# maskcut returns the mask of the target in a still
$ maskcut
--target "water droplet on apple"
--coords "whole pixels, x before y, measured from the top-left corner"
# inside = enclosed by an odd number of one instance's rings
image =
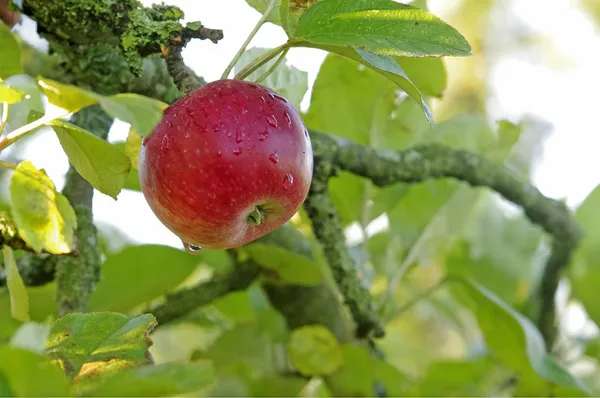
[[[235,142],[237,143],[241,143],[243,140],[243,134],[240,134],[240,132],[238,132],[237,131],[236,136]]]
[[[238,148],[233,149],[233,151],[232,151],[234,155],[239,156],[242,154],[242,150],[239,146]]]
[[[266,140],[267,139],[269,135],[268,131],[264,131],[264,132],[258,134],[258,138],[261,142]]]
[[[219,150],[217,154],[218,157],[221,157],[222,155],[222,151]]]
[[[199,246],[185,242],[182,242],[185,249],[187,253],[192,254],[196,254],[202,250],[203,249]]]
[[[289,173],[284,177],[283,188],[286,190],[288,190],[292,187],[294,180],[293,176]]]
[[[291,126],[292,123],[290,115],[286,112],[284,112],[284,118],[285,118],[288,125],[289,126]]]
[[[215,124],[212,126],[213,132],[220,132],[221,130],[219,125]]]
[[[278,162],[278,154],[275,152],[274,152],[270,154],[269,159],[273,164],[277,164]]]
[[[264,103],[266,103],[266,98],[263,96],[261,96],[261,101]]]
[[[168,136],[165,135],[162,140],[161,143],[161,150],[164,151],[168,149],[169,147],[169,141]]]
[[[169,127],[172,127],[172,123],[170,121],[166,121],[166,125]]]
[[[241,111],[242,115],[245,115],[249,113],[249,109],[244,105],[241,106]]]
[[[275,94],[274,93],[274,97],[279,100],[286,103],[288,102],[286,98],[282,97],[281,95]]]
[[[190,139],[190,135],[191,136],[189,132],[187,132],[184,134],[184,138],[188,139],[189,137]]]
[[[270,115],[268,116],[267,117],[267,122],[273,127],[277,127],[278,125],[277,119],[276,119],[274,115]]]
[[[271,99],[275,100],[276,98],[274,94],[274,93],[269,92],[268,94]]]
[[[230,131],[228,132],[227,132],[226,136],[229,137],[233,136],[232,135],[232,132]]]

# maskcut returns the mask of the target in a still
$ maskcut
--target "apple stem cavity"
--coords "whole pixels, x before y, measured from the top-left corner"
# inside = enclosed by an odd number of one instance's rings
[[[258,206],[255,206],[253,210],[248,214],[247,219],[248,224],[252,226],[257,226],[261,225],[264,221],[264,216],[262,212],[260,210]]]

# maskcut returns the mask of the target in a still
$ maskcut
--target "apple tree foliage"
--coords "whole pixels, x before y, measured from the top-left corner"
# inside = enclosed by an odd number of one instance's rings
[[[23,0],[10,5],[35,20],[51,51],[42,53],[0,23],[0,103],[2,107],[0,161],[4,178],[0,231],[3,256],[0,278],[0,396],[398,396],[491,395],[586,396],[598,391],[599,383],[573,370],[573,359],[600,358],[600,340],[565,337],[554,300],[559,279],[568,280],[593,321],[600,322],[600,307],[594,289],[600,282],[600,190],[596,189],[573,214],[561,203],[546,198],[530,184],[532,167],[540,144],[539,124],[533,120],[488,122],[482,115],[460,114],[435,122],[429,105],[443,96],[448,82],[443,56],[471,56],[472,48],[460,32],[427,11],[425,0],[406,5],[390,0],[246,0],[263,15],[255,30],[268,21],[283,27],[289,39],[274,49],[242,48],[224,75],[260,82],[289,99],[298,108],[308,88],[307,74],[282,62],[290,48],[305,47],[328,51],[315,82],[309,109],[303,116],[313,143],[316,171],[303,209],[287,224],[266,237],[232,251],[203,251],[197,256],[163,245],[136,244],[118,231],[94,224],[91,198],[95,190],[116,199],[123,190],[140,191],[136,162],[142,137],[149,134],[168,105],[205,81],[182,63],[181,50],[191,40],[208,39],[218,44],[224,33],[193,21],[182,25],[183,11],[164,4],[145,8],[135,0],[74,0],[62,2]],[[41,130],[53,131],[71,165],[61,191],[34,159],[21,159],[22,148]],[[115,119],[130,124],[126,142],[107,142],[108,131]],[[372,232],[373,220],[389,220],[387,227]],[[361,239],[346,239],[343,231],[355,231]],[[507,200],[523,211],[506,212]],[[61,112],[46,112],[50,103]]]

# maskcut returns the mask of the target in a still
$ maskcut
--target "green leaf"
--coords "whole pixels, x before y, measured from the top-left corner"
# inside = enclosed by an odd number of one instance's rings
[[[308,258],[297,254],[277,246],[268,245],[260,243],[252,243],[243,247],[245,252],[259,265],[275,272],[281,281],[285,283],[301,285],[316,285],[320,283],[322,279],[322,274],[319,266]]]
[[[0,25],[0,78],[5,79],[12,75],[20,74],[23,73],[23,68],[21,62],[21,56],[19,46],[9,27],[2,22]]]
[[[113,255],[109,255],[102,266],[102,277],[90,299],[90,308],[94,311],[110,311],[127,312],[136,306],[145,303],[163,295],[180,285],[202,261],[202,257],[188,254],[181,250],[166,246],[156,245],[140,245],[138,246],[130,246]]]
[[[415,86],[420,90],[422,94],[431,96],[437,98],[441,98],[447,86],[447,76],[446,69],[444,65],[443,59],[439,58],[425,57],[421,58],[403,57],[395,57],[395,59]]]
[[[465,38],[456,30],[428,12],[389,0],[358,0],[350,2],[343,0],[321,0],[302,15],[293,35],[293,39],[321,45],[330,45],[356,47],[379,54],[402,56],[442,56],[451,55],[462,56],[471,55],[471,48]]]
[[[139,171],[132,167],[125,180],[123,187],[123,189],[126,189],[141,192],[141,187],[138,172]],[[113,145],[123,153],[127,154],[126,146],[126,142],[116,142]]]
[[[266,11],[271,0],[245,0],[249,5],[262,14]],[[281,0],[277,0],[275,5],[269,14],[267,21],[272,22],[278,24],[280,23],[279,9]]]
[[[132,168],[136,170],[138,169],[138,163],[139,153],[141,148],[142,142],[142,137],[132,128],[130,128],[125,143],[125,152],[131,161]]]
[[[428,369],[424,377],[407,392],[405,396],[425,396],[429,397],[438,396],[485,396],[490,386],[486,382],[486,377],[492,371],[494,364],[489,358],[483,358],[464,362],[456,361],[446,361],[433,363]]]
[[[347,344],[342,346],[343,356],[343,366],[337,371],[326,378],[328,384],[334,396],[361,396],[366,397],[381,396],[378,390],[384,389],[386,396],[404,396],[401,386],[406,377],[395,368],[395,367],[372,355],[364,348]]]
[[[330,54],[322,65],[314,85],[310,108],[304,119],[309,128],[342,136],[364,145],[394,149],[402,149],[412,142],[417,129],[428,128],[426,119],[414,112],[415,104],[410,100],[397,104],[397,90],[395,84],[387,80],[371,69],[367,69],[347,59]],[[368,212],[369,218],[378,216],[401,198],[405,193],[395,187],[380,189],[371,188],[367,193],[366,180],[348,173],[341,173],[330,181],[329,190],[333,201],[345,225],[362,218],[366,200],[373,200],[373,210]],[[384,201],[379,203],[375,199]]]
[[[573,262],[569,270],[569,275],[572,282],[573,293],[575,297],[581,301],[592,320],[600,325],[600,304],[598,301],[598,283],[600,283],[600,223],[598,222],[600,215],[600,185],[597,185],[577,209],[575,215],[577,221],[579,225],[583,230],[583,237],[576,252]]]
[[[0,346],[0,390],[0,396],[17,396],[26,397],[41,396],[48,397],[52,396],[63,397],[71,396],[68,383],[62,371],[45,357],[22,348],[13,348],[5,346]]]
[[[419,90],[410,79],[402,68],[392,56],[376,54],[366,51],[360,49],[356,49],[357,54],[368,64],[381,71],[390,73],[397,76],[393,79],[407,94],[420,103],[429,122],[433,124],[433,117],[429,108]]]
[[[288,344],[288,348],[291,360],[296,369],[304,376],[317,376],[330,374],[338,369],[343,364],[342,351],[334,335],[326,328],[322,326],[314,325],[295,329],[292,333]]]
[[[222,334],[215,343],[197,355],[195,359],[208,359],[212,360],[218,375],[234,375],[252,379],[262,376],[275,374],[282,369],[282,365],[273,353],[278,352],[283,354],[285,349],[284,343],[287,336],[285,321],[279,313],[273,310],[269,310],[254,322],[240,324]]]
[[[10,132],[33,121],[45,113],[45,107],[43,99],[43,93],[34,77],[24,74],[14,75],[5,80],[5,83],[26,93],[27,97],[18,103],[11,105],[9,112],[5,131]],[[30,115],[35,115],[32,121]]]
[[[125,122],[130,123],[134,130],[143,137],[148,136],[161,119],[164,111],[168,105],[151,98],[136,94],[126,93],[105,97],[100,100],[100,104],[106,113]]]
[[[295,29],[302,14],[315,4],[318,0],[281,0],[281,4],[279,6],[279,21],[282,26],[288,35],[288,36],[292,36]]]
[[[24,284],[17,267],[12,249],[8,246],[3,246],[4,266],[6,277],[6,283],[10,297],[11,314],[13,318],[23,322],[27,322],[30,320],[29,309],[29,298]]]
[[[73,247],[73,236],[77,223],[75,213],[68,201],[64,196],[56,191],[53,183],[43,170],[37,170],[30,161],[22,161],[17,167],[11,179],[10,188],[10,195],[12,206],[12,212],[19,234],[28,245],[37,252],[44,250],[50,253],[57,254],[69,253]]]
[[[472,306],[476,319],[484,338],[486,345],[496,360],[509,369],[519,373],[522,379],[521,383],[527,386],[527,391],[536,395],[545,395],[547,391],[547,381],[569,389],[586,392],[587,388],[582,382],[572,375],[560,365],[547,353],[544,341],[540,333],[530,320],[517,312],[502,301],[494,294],[473,280],[460,279],[465,290],[473,302]]]
[[[331,392],[322,378],[312,378],[303,388],[298,395],[300,397],[324,398],[332,396]]]
[[[376,54],[361,50],[356,50],[351,48],[339,46],[320,46],[323,50],[327,51],[358,63],[369,68],[390,81],[407,93],[421,108],[427,120],[432,124],[433,120],[430,110],[417,86],[416,87],[397,62],[400,57],[394,57]]]
[[[17,103],[26,98],[26,94],[23,92],[5,83],[0,82],[0,103],[5,102],[9,104],[13,104]]]
[[[289,66],[282,62],[277,67],[261,84],[270,88],[288,100],[293,105],[295,109],[300,110],[300,104],[308,89],[308,73],[300,70],[291,65]],[[245,51],[234,68],[235,74],[241,70],[253,60],[268,51],[269,49],[253,47]],[[253,81],[261,77],[276,61],[276,58],[266,63],[249,75],[246,80]]]
[[[141,315],[132,319],[120,313],[103,313],[69,314],[57,320],[53,325],[47,345],[47,353],[51,359],[57,360],[69,378],[78,380],[123,369],[145,365],[152,362],[148,349],[151,344],[148,335],[157,324],[155,318],[149,314]]]
[[[128,157],[108,142],[77,126],[60,120],[52,121],[52,126],[70,162],[80,175],[99,191],[115,199],[121,190],[131,169],[131,163]]]
[[[197,393],[212,386],[214,382],[214,369],[209,361],[197,361],[190,363],[169,363],[152,366],[145,366],[126,370],[89,380],[84,383],[79,383],[75,386],[80,395],[91,397],[109,397],[113,396],[132,397],[143,397],[178,396],[182,394]]]
[[[38,77],[38,83],[46,95],[50,103],[63,109],[70,113],[91,105],[95,104],[100,100],[101,96],[73,85],[64,84],[53,80],[40,77]]]

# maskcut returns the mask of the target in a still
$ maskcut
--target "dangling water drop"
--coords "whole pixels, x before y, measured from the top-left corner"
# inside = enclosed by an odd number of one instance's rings
[[[192,254],[196,254],[202,250],[203,249],[199,246],[186,242],[182,242],[185,249],[187,253]]]
[[[285,118],[288,125],[289,126],[291,126],[292,123],[290,115],[289,116],[288,112],[284,112],[284,118]]]
[[[242,153],[242,149],[239,147],[234,149],[233,148],[232,153],[236,156],[240,156]]]
[[[269,159],[273,164],[277,164],[278,162],[278,156],[277,152],[274,152],[269,155]]]

